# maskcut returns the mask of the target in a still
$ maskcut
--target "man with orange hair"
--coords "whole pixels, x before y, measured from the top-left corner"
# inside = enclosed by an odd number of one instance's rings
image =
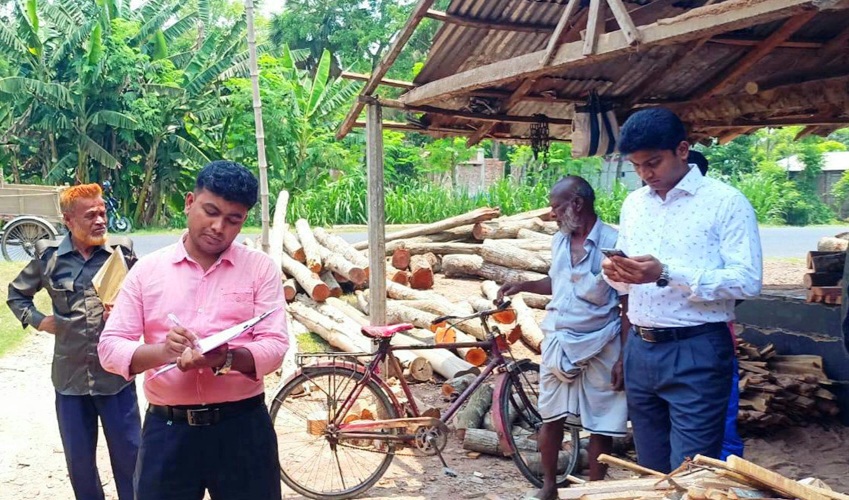
[[[124,237],[107,237],[106,210],[100,186],[94,183],[67,188],[60,194],[60,206],[68,233],[61,241],[41,240],[36,245],[36,255],[9,286],[8,306],[25,327],[30,326],[56,336],[51,377],[56,391],[56,412],[71,483],[77,500],[104,500],[104,494],[96,465],[96,450],[99,419],[105,433],[119,499],[133,499],[132,481],[140,440],[140,417],[134,381],[105,371],[99,360],[97,347],[111,304],[104,304],[97,295],[91,280],[110,256],[120,249],[127,258],[128,264],[135,261],[131,240]],[[46,289],[52,301],[53,315],[46,315],[35,308],[33,298],[40,289]]]

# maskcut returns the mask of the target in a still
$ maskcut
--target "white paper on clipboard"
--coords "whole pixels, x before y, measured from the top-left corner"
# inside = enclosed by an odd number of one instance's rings
[[[251,329],[257,324],[281,308],[278,306],[260,315],[222,331],[198,340],[197,345],[201,353],[205,354],[220,346],[225,344]],[[148,380],[151,380],[168,371],[176,367],[176,363],[170,363],[157,370]]]

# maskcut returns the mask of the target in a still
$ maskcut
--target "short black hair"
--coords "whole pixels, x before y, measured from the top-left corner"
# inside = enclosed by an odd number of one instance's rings
[[[638,111],[628,118],[620,130],[619,152],[626,155],[641,150],[675,150],[681,142],[686,140],[686,130],[683,123],[677,115],[667,108],[657,107]]]
[[[708,173],[709,163],[705,155],[698,151],[691,149],[690,148],[687,160],[689,164],[694,164],[698,167],[704,177]]]
[[[196,191],[204,189],[229,201],[241,204],[250,209],[256,204],[258,196],[258,182],[255,176],[244,166],[236,162],[225,160],[216,160],[204,166],[198,175],[195,187]]]

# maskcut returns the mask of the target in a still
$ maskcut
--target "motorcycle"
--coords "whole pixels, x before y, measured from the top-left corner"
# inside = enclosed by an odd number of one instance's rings
[[[110,181],[104,181],[102,186],[104,199],[106,206],[108,226],[109,231],[117,233],[124,233],[132,231],[132,223],[128,217],[120,215],[119,210],[119,202],[112,194],[112,189]]]

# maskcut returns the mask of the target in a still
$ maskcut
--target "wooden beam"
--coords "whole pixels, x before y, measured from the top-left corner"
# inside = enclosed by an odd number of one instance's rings
[[[398,100],[386,99],[379,99],[379,103],[384,107],[398,109],[413,112],[429,113],[452,117],[453,118],[498,123],[523,123],[525,124],[536,123],[536,119],[530,116],[510,115],[499,114],[493,115],[441,108],[424,105],[420,106],[408,105]],[[547,122],[551,125],[572,125],[572,119],[554,118],[549,117]]]
[[[788,40],[792,35],[820,12],[816,10],[812,10],[790,18],[781,26],[742,58],[730,72],[723,72],[720,79],[703,90],[697,92],[695,98],[702,99],[711,97],[721,92],[734,84],[737,80],[777,47]]]
[[[629,45],[634,45],[640,42],[640,34],[635,25],[633,20],[630,15],[622,0],[607,0],[607,3],[613,14],[620,29]]]
[[[733,37],[716,37],[708,40],[708,43],[714,44],[738,46],[757,46],[765,41],[762,39],[753,39]],[[795,41],[789,40],[779,44],[776,48],[810,49],[819,49],[826,45],[822,42],[816,41]]]
[[[528,79],[523,81],[508,99],[501,107],[502,111],[509,113],[510,109],[523,99],[529,94],[537,80]],[[468,138],[466,146],[471,147],[477,144],[488,134],[489,134],[496,125],[496,123],[490,123],[484,125]]]
[[[587,58],[583,54],[583,41],[577,41],[564,44],[559,47],[549,66],[540,68],[539,62],[544,54],[542,50],[477,67],[422,85],[405,93],[401,100],[409,104],[421,104],[470,92],[482,88],[498,86],[518,79],[561,73],[565,70],[607,60],[633,52],[635,49],[629,46],[621,33],[615,32],[599,36],[596,54]],[[658,45],[668,45],[688,42],[788,17],[813,5],[814,0],[728,0],[723,3],[692,9],[676,17],[664,19],[638,28],[642,38],[642,48]]]
[[[532,23],[522,23],[500,22],[485,21],[471,17],[452,15],[445,12],[432,9],[429,9],[424,16],[442,22],[471,28],[498,31],[506,31],[536,33],[548,33],[552,31],[553,27],[549,25],[543,25]]]
[[[415,88],[415,85],[411,82],[389,79],[381,79],[377,84],[388,86],[407,89]],[[340,78],[358,81],[369,81],[372,75],[349,72],[343,72],[340,74]]]
[[[556,26],[554,31],[549,39],[545,52],[540,62],[542,66],[547,66],[559,45],[569,20],[570,20],[579,4],[578,0],[569,0]]]
[[[361,91],[360,95],[371,95],[384,77],[419,24],[435,0],[419,0],[407,21],[392,43],[383,59],[379,62]],[[343,138],[352,128],[365,105],[358,100],[349,111],[337,134],[337,139]]]
[[[374,100],[367,104],[367,124],[366,131],[367,163],[368,233],[370,275],[369,276],[369,288],[371,292],[369,303],[369,317],[371,326],[386,325],[386,290],[385,267],[385,212],[384,183],[382,111],[380,104]]]
[[[384,129],[412,132],[457,135],[467,136],[475,131],[471,128],[432,127],[428,127],[424,128],[410,123],[390,121],[384,121],[382,125]],[[357,128],[365,128],[367,122],[359,121],[353,125]]]
[[[803,138],[813,134],[817,129],[822,128],[818,125],[807,125],[794,137],[794,141],[797,141]]]
[[[697,130],[702,130],[740,128],[761,128],[800,125],[833,126],[845,126],[849,125],[849,117],[844,118],[834,117],[811,117],[809,118],[773,118],[756,121],[735,120],[730,123],[704,122],[694,124],[693,128]]]
[[[599,36],[605,32],[605,11],[606,3],[602,0],[590,0],[589,9],[589,13],[587,23],[586,36],[582,51],[583,56],[589,56],[595,54],[598,44]]]
[[[820,63],[826,64],[836,57],[849,51],[849,27],[846,27],[842,32],[833,38],[823,46],[818,55],[820,59]]]

